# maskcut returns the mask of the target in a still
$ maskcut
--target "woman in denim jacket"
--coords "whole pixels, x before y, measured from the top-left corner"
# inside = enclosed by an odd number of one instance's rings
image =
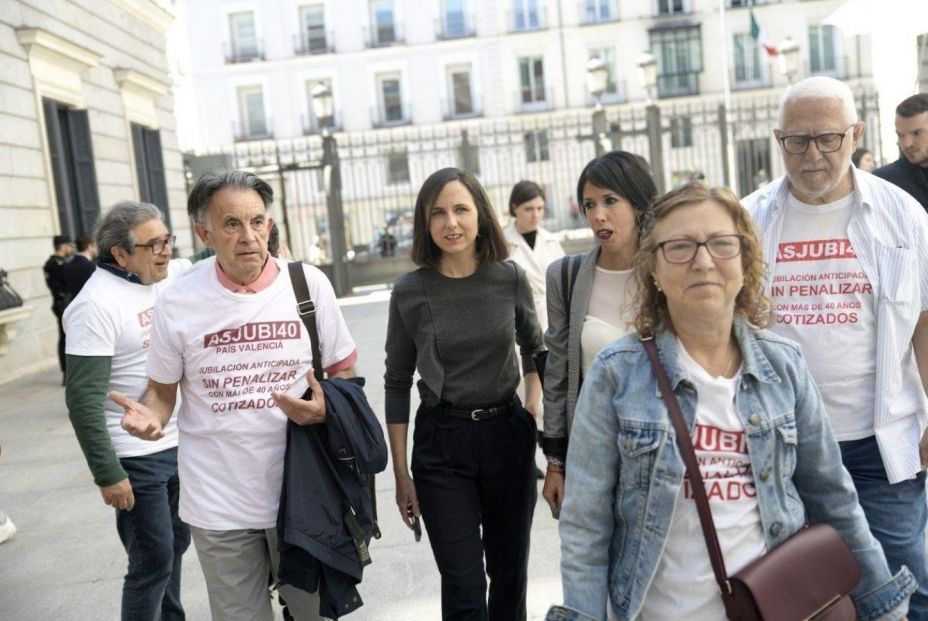
[[[603,349],[585,380],[576,411],[567,466],[566,496],[560,520],[564,606],[551,609],[548,620],[669,619],[716,621],[726,618],[672,426],[639,335],[653,338],[689,426],[728,571],[731,575],[810,523],[828,523],[839,531],[861,567],[861,580],[853,594],[861,620],[904,618],[915,583],[907,568],[892,576],[879,543],[870,533],[815,386],[797,345],[760,328],[770,319],[770,307],[762,292],[764,272],[759,244],[749,217],[729,190],[692,182],[662,197],[654,207],[636,259],[640,304],[635,333]]]

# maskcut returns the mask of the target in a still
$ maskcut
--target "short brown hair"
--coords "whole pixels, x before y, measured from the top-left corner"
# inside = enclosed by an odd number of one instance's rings
[[[747,211],[741,207],[738,199],[732,191],[723,187],[711,187],[702,181],[696,181],[684,185],[660,197],[651,208],[640,242],[639,250],[636,256],[636,275],[638,279],[639,310],[634,323],[640,335],[647,337],[666,329],[673,329],[664,295],[659,291],[652,275],[656,264],[657,239],[654,234],[655,225],[672,212],[684,206],[711,201],[721,206],[732,218],[737,232],[742,238],[741,256],[744,284],[735,301],[735,313],[757,327],[766,327],[771,319],[772,306],[764,294],[764,287],[766,270],[761,246],[753,223]]]
[[[479,264],[498,262],[508,259],[509,249],[489,198],[476,177],[471,173],[462,169],[450,167],[436,171],[426,179],[420,190],[415,204],[413,238],[411,258],[416,265],[436,268],[441,262],[441,251],[431,238],[429,231],[430,210],[435,201],[446,185],[453,181],[458,181],[468,190],[477,208],[478,222],[478,230],[476,244],[476,256]]]

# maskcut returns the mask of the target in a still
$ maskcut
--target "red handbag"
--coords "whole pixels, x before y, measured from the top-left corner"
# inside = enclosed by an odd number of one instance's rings
[[[710,559],[729,621],[853,621],[857,619],[856,606],[850,594],[860,581],[860,570],[856,560],[837,531],[828,524],[815,524],[804,528],[745,567],[735,575],[728,576],[689,431],[664,369],[660,362],[656,345],[651,338],[643,342],[671,418],[690,481]]]

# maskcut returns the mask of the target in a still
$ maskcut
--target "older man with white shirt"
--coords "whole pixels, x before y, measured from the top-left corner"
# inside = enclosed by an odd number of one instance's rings
[[[851,156],[863,133],[849,87],[831,78],[813,77],[793,85],[784,96],[776,135],[787,173],[742,201],[754,218],[763,241],[765,259],[769,267],[767,292],[777,308],[775,331],[799,342],[821,393],[846,466],[852,477],[871,529],[884,548],[892,572],[906,564],[920,584],[910,601],[909,620],[928,620],[928,559],[925,552],[925,529],[928,522],[925,483],[928,405],[925,393],[928,366],[928,216],[911,196],[885,181],[851,166]]]

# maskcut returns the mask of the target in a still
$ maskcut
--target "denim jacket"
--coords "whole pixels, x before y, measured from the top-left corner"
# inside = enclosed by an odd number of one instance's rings
[[[673,428],[638,334],[631,334],[601,351],[585,380],[576,412],[566,470],[566,496],[560,517],[561,565],[565,604],[550,610],[548,620],[605,620],[608,597],[618,620],[636,619],[657,570],[685,472]],[[744,430],[755,477],[758,505],[768,550],[810,523],[828,523],[839,531],[860,564],[862,579],[853,593],[861,620],[901,619],[908,610],[908,596],[917,585],[906,567],[893,577],[879,542],[871,535],[849,474],[844,467],[817,389],[797,345],[770,332],[754,328],[736,316],[734,330],[743,358],[742,377],[735,405]],[[656,336],[660,356],[689,427],[693,429],[697,396],[679,361],[679,345],[671,331]]]

